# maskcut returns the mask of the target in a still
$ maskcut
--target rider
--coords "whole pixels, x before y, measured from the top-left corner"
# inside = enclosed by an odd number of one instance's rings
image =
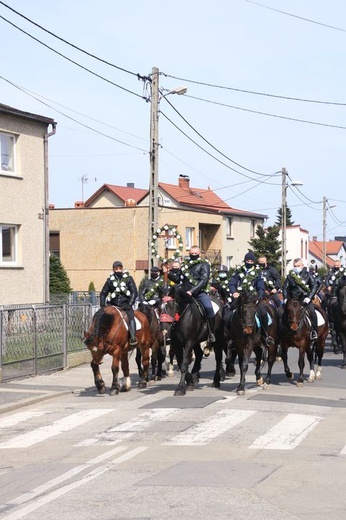
[[[265,286],[265,293],[268,294],[269,298],[274,301],[275,304],[278,309],[281,308],[282,302],[279,297],[278,293],[281,288],[281,276],[277,269],[274,266],[268,265],[267,256],[260,256],[258,259],[258,264],[261,270],[261,277],[263,278]]]
[[[341,278],[344,276],[346,276],[346,272],[345,268],[341,266],[341,262],[339,260],[335,260],[333,268],[332,268],[328,271],[325,284],[327,289],[328,294],[332,297],[336,297],[336,290]]]
[[[134,347],[138,345],[136,337],[136,329],[133,306],[138,295],[137,287],[132,277],[129,272],[123,269],[123,265],[121,261],[115,261],[113,264],[113,271],[107,279],[100,293],[100,306],[103,307],[106,305],[114,305],[127,313],[129,323],[130,345]]]
[[[230,294],[228,285],[230,280],[230,278],[227,267],[224,265],[220,265],[218,269],[212,279],[210,285],[210,292],[213,294],[218,295],[221,300],[225,303],[230,299]]]
[[[264,281],[259,270],[255,265],[255,256],[253,252],[250,251],[244,255],[244,262],[234,273],[229,283],[229,290],[232,298],[236,300],[239,296],[242,290],[248,289],[253,290],[258,294],[258,303],[257,305],[259,318],[262,326],[261,328],[264,341],[268,347],[274,343],[273,338],[268,333],[268,314],[263,302],[261,302],[265,294],[265,286]]]
[[[153,266],[150,270],[150,278],[146,278],[141,284],[139,290],[139,303],[147,303],[155,307],[159,305],[164,294],[164,281],[161,275],[161,271],[159,267]]]
[[[316,311],[312,300],[316,294],[318,287],[316,280],[303,265],[303,262],[301,258],[296,258],[293,262],[293,270],[290,270],[283,284],[283,290],[284,304],[290,298],[302,301],[307,307],[311,320],[311,328],[310,339],[314,341],[318,337],[317,332],[318,328]]]
[[[205,310],[209,331],[208,343],[215,343],[215,316],[210,297],[206,292],[208,287],[210,275],[210,261],[200,258],[201,250],[196,244],[190,248],[190,259],[185,261],[181,264],[180,269],[175,272],[171,269],[168,275],[169,279],[180,286],[186,293],[188,296],[193,297],[201,303]]]

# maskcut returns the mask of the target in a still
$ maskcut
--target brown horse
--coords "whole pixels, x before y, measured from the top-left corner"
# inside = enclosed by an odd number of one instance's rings
[[[97,311],[93,318],[89,331],[84,332],[85,339],[85,343],[92,355],[91,367],[94,375],[95,384],[100,394],[105,393],[106,389],[99,367],[105,354],[110,354],[113,358],[111,370],[113,375],[112,384],[110,390],[110,395],[118,394],[120,390],[125,391],[130,390],[131,386],[128,355],[135,347],[129,346],[128,320],[126,312],[114,306],[107,306]],[[138,385],[139,389],[147,386],[149,366],[149,355],[153,340],[150,330],[150,326],[147,317],[139,311],[135,311],[136,325],[137,330],[136,335],[141,352],[142,364],[142,369],[139,374],[140,379]],[[124,385],[121,386],[119,380],[119,371],[120,361],[124,377]]]
[[[281,317],[280,324],[280,336],[281,354],[284,365],[285,372],[288,379],[293,379],[293,375],[288,365],[288,347],[295,347],[299,349],[299,355],[298,364],[300,372],[297,383],[300,387],[304,382],[305,353],[306,354],[310,367],[308,382],[312,382],[316,379],[321,379],[322,369],[321,365],[324,352],[325,344],[328,333],[328,321],[326,313],[321,306],[315,306],[318,319],[318,338],[314,341],[310,340],[311,324],[307,309],[300,301],[292,299],[288,299],[284,307],[284,311]],[[317,360],[317,368],[315,373],[314,366]]]
[[[276,359],[277,346],[278,342],[278,315],[275,307],[267,302],[262,300],[262,304],[267,312],[268,316],[268,334],[273,338],[274,343],[267,346],[263,346],[263,338],[258,313],[257,301],[258,297],[256,293],[252,293],[248,291],[241,294],[237,299],[235,303],[235,309],[233,313],[224,314],[224,319],[228,316],[225,325],[226,335],[226,339],[229,340],[228,347],[228,372],[235,375],[234,362],[237,354],[238,355],[240,374],[240,382],[237,388],[237,395],[244,395],[246,378],[250,356],[254,353],[256,357],[256,365],[255,372],[257,384],[269,386],[271,382],[271,374],[273,365]],[[264,361],[267,361],[268,365],[267,373],[264,380],[261,373],[261,366]]]

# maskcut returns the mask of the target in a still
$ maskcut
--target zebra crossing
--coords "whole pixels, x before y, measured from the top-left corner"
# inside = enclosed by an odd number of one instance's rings
[[[328,420],[328,416],[299,413],[278,414],[273,424],[268,425],[267,430],[263,432],[263,419],[261,422],[261,411],[255,410],[232,408],[224,408],[217,410],[210,407],[209,416],[205,418],[205,410],[202,418],[198,419],[198,409],[188,409],[189,422],[178,417],[183,409],[175,408],[156,408],[147,410],[126,421],[106,428],[76,443],[75,446],[85,447],[98,445],[111,446],[131,440],[135,440],[139,435],[141,444],[146,433],[149,444],[157,424],[166,422],[168,424],[181,421],[183,425],[178,433],[171,432],[160,437],[159,444],[169,446],[203,446],[219,441],[221,436],[231,431],[236,431],[237,427],[247,428],[250,440],[246,448],[254,450],[294,450],[311,434],[322,421]],[[10,416],[0,418],[0,450],[13,449],[24,449],[62,436],[90,422],[94,422],[110,413],[115,413],[113,408],[100,408],[77,411],[51,421],[52,412],[37,410],[33,410],[15,413]],[[31,426],[36,420],[45,421],[45,425],[37,427]],[[336,455],[346,455],[346,444],[341,447]],[[254,424],[262,424],[261,431],[254,431]],[[26,432],[16,434],[16,429],[20,426]],[[259,419],[248,424],[251,418]]]

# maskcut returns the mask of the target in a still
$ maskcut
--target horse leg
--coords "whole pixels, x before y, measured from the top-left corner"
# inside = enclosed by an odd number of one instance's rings
[[[142,365],[142,371],[138,384],[138,388],[141,389],[146,388],[147,386],[149,370],[150,360],[150,345],[146,343],[145,343],[141,345]]]
[[[245,380],[248,367],[248,359],[244,354],[242,351],[240,354],[238,354],[240,373],[240,382],[237,388],[237,394],[240,395],[245,395]]]
[[[163,370],[163,364],[165,360],[165,355],[166,349],[164,345],[161,345],[159,349],[157,355],[157,368],[155,380],[157,381],[161,381],[162,380]]]
[[[271,378],[272,368],[277,358],[277,345],[273,345],[275,346],[270,346],[267,351],[268,355],[267,359],[268,367],[267,373],[265,379],[265,383],[264,388],[268,388],[271,383]]]
[[[203,352],[199,344],[195,347],[194,351],[195,355],[195,359],[193,367],[191,373],[193,383],[193,387],[191,388],[189,384],[187,384],[187,389],[190,390],[192,389],[198,384],[199,380],[199,374],[201,367],[201,363],[203,356]]]
[[[264,384],[263,378],[261,373],[262,361],[262,349],[260,346],[254,348],[254,352],[256,357],[256,365],[255,370],[256,382],[258,386],[260,386]]]
[[[304,384],[304,377],[305,357],[305,349],[301,348],[299,350],[298,366],[299,368],[299,374],[297,382],[297,386],[303,386]],[[309,352],[311,355],[311,360],[312,358],[312,353],[310,347],[310,345],[308,345]]]
[[[119,394],[121,387],[120,383],[119,382],[119,368],[120,360],[118,352],[114,352],[113,355],[112,365],[111,368],[113,376],[112,383],[110,391],[111,396]],[[122,363],[122,367],[124,371],[123,365]]]
[[[236,375],[235,362],[237,354],[235,349],[233,348],[232,347],[232,341],[229,341],[227,346],[227,350],[225,362],[226,366],[226,373],[229,377],[233,377]]]
[[[180,371],[181,375],[179,383],[174,393],[174,396],[184,396],[186,393],[186,374],[188,373],[189,359],[191,356],[191,352],[189,357],[187,354],[187,346],[183,350],[179,348],[179,352],[176,352],[177,361]]]
[[[106,390],[105,384],[101,374],[100,369],[99,363],[97,363],[93,361],[91,361],[91,366],[94,376],[94,382],[99,394],[104,394]]]
[[[281,346],[281,356],[283,363],[284,367],[284,371],[286,375],[286,376],[289,380],[293,380],[294,378],[294,376],[290,369],[288,365],[288,351],[289,345],[285,344],[282,341]]]
[[[313,351],[311,347],[308,348],[307,356],[310,368],[309,376],[307,380],[309,382],[307,383],[312,383],[316,380],[316,376],[314,368],[315,360],[315,356],[317,356],[318,345],[319,341],[318,340],[314,343],[313,347]]]
[[[142,370],[142,358],[141,351],[139,347],[137,347],[136,350],[136,355],[135,359],[138,371],[139,378],[140,376],[141,378]]]
[[[343,358],[341,365],[341,369],[346,369],[346,336],[344,332],[341,332],[340,335],[341,346],[342,350]]]
[[[224,378],[222,379],[222,360],[223,350],[219,344],[220,343],[215,343],[214,347],[214,351],[216,364],[215,373],[214,372],[213,382],[212,386],[215,388],[220,388],[220,382],[225,379]]]

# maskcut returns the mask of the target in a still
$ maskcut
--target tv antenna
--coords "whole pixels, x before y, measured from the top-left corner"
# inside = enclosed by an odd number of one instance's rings
[[[84,184],[87,184],[89,181],[89,175],[87,174],[83,174],[80,180],[82,184],[82,202],[84,202]],[[95,182],[97,181],[97,178],[95,176],[92,180]]]

